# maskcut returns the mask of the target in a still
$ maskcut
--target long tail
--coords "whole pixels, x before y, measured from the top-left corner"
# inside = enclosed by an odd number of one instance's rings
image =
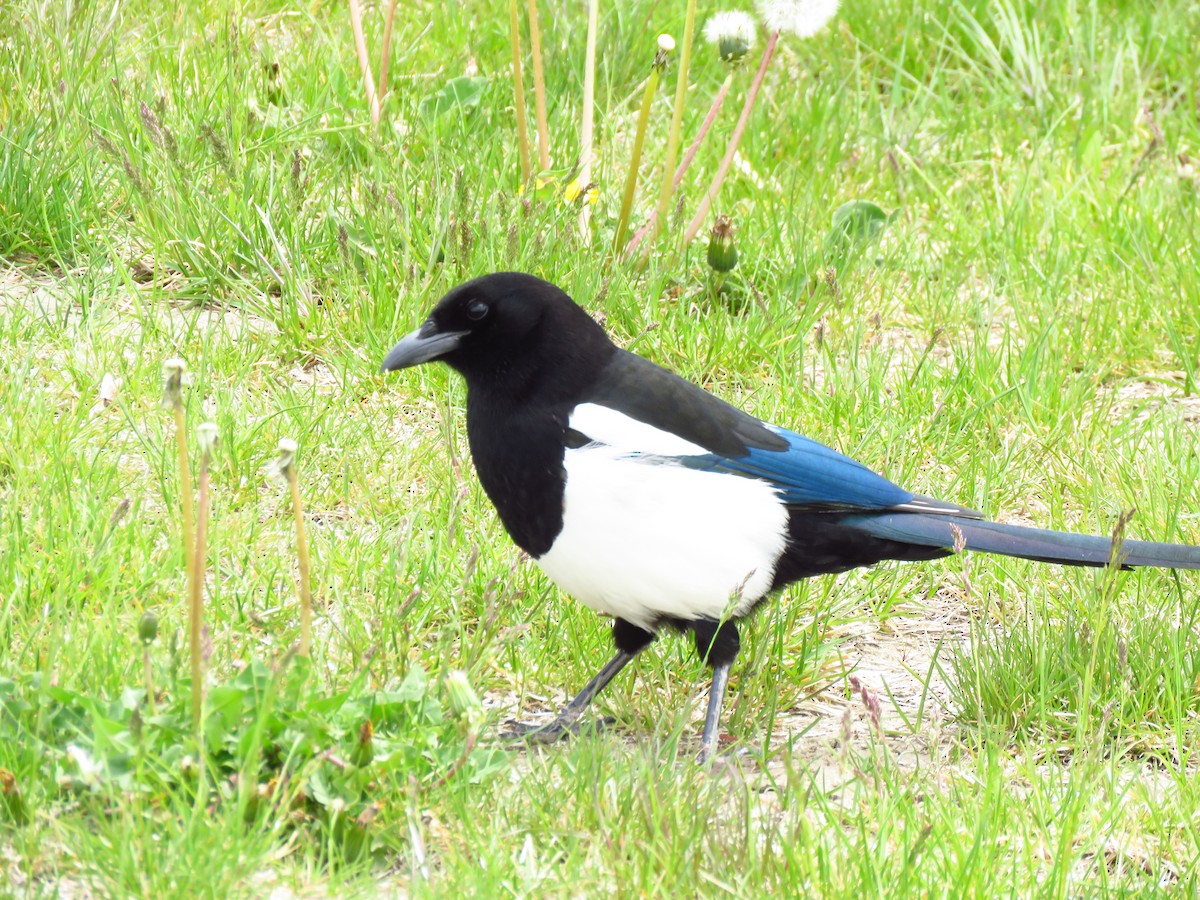
[[[898,512],[847,517],[843,522],[877,537],[923,547],[953,548],[956,540],[954,526],[961,534],[967,549],[1059,564],[1100,567],[1109,564],[1113,541],[1108,537],[1074,534],[1010,525],[951,515]],[[1182,569],[1200,569],[1200,546],[1125,540],[1120,549],[1120,562],[1125,567],[1156,567]]]

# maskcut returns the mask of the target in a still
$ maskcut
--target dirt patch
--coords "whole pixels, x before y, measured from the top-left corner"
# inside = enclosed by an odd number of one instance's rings
[[[64,330],[76,328],[88,317],[93,331],[104,333],[106,339],[133,344],[138,343],[148,326],[179,341],[191,331],[223,336],[235,343],[279,334],[277,326],[268,319],[244,311],[212,307],[198,308],[194,303],[173,302],[168,298],[149,299],[150,291],[133,289],[118,295],[106,294],[92,307],[93,299],[83,281],[76,285],[64,277],[17,268],[0,271],[0,315],[22,314],[55,322]]]
[[[951,741],[953,732],[949,710],[949,691],[943,674],[953,648],[966,638],[971,622],[961,599],[946,591],[922,600],[920,615],[892,617],[884,622],[869,620],[855,623],[855,632],[839,650],[846,677],[780,715],[770,741],[775,748],[790,743],[792,757],[803,759],[817,784],[830,791],[858,776],[847,750],[866,752],[872,745],[885,744],[898,767],[909,771],[923,766]]]
[[[1167,370],[1151,378],[1132,379],[1112,385],[1103,385],[1097,388],[1098,399],[1111,399],[1112,405],[1111,417],[1115,419],[1131,419],[1133,424],[1142,424],[1161,413],[1165,409],[1177,413],[1183,421],[1192,425],[1200,425],[1200,396],[1186,395],[1187,375],[1181,371]]]

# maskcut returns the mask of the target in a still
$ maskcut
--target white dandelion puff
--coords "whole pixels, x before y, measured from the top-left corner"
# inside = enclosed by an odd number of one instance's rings
[[[742,11],[726,11],[714,14],[707,22],[704,29],[704,36],[706,41],[717,46],[721,59],[728,62],[740,61],[753,47],[756,34],[756,24],[752,16]]]
[[[270,477],[277,477],[288,478],[296,457],[298,446],[297,442],[289,438],[283,438],[278,442],[277,457],[266,465],[266,474]]]
[[[215,449],[219,435],[219,430],[217,424],[210,422],[206,422],[199,425],[195,428],[196,433],[197,447],[202,455],[210,455]]]
[[[769,31],[787,33],[803,38],[811,36],[823,28],[838,10],[839,0],[758,0],[757,6],[761,17]]]

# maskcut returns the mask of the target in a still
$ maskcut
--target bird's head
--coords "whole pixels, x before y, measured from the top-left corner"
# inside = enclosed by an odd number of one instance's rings
[[[435,306],[423,323],[396,344],[383,361],[382,371],[392,371],[435,360],[441,360],[466,376],[469,384],[528,375],[552,360],[560,363],[564,357],[585,363],[612,346],[601,328],[559,288],[534,276],[518,273],[497,273],[474,279],[449,291]]]

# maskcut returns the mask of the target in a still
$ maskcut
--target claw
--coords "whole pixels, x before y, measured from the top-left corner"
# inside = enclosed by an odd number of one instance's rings
[[[585,730],[595,733],[600,733],[615,724],[615,717],[604,717],[587,721],[578,720],[569,722],[556,718],[548,723],[540,725],[512,720],[505,722],[507,729],[498,736],[503,740],[529,742],[540,744],[551,744],[570,736],[577,736]]]

